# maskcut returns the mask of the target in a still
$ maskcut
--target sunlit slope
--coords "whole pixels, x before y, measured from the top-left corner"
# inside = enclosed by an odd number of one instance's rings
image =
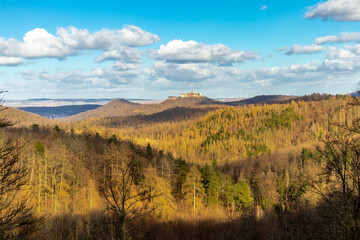
[[[54,120],[49,119],[36,114],[17,109],[16,108],[6,107],[0,113],[0,117],[2,118],[6,117],[9,120],[15,125],[13,126],[29,126],[34,124],[43,125],[52,125],[56,124],[56,121]]]
[[[191,125],[179,123],[175,124],[164,123],[140,128],[117,129],[115,132],[121,137],[130,139],[143,146],[149,143],[155,147],[193,161],[211,161],[215,160],[220,163],[225,163],[271,153],[275,151],[301,151],[301,147],[315,146],[328,128],[328,122],[344,121],[344,114],[348,114],[347,121],[354,119],[360,112],[358,108],[347,113],[344,107],[351,101],[351,97],[340,97],[314,102],[293,102],[284,104],[262,105],[253,105],[237,107],[229,107],[211,112]]]

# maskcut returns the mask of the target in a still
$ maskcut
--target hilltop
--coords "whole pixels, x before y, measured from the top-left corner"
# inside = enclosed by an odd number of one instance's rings
[[[149,104],[139,104],[128,101],[124,99],[117,99],[113,100],[106,104],[96,109],[80,113],[63,119],[63,120],[68,121],[79,121],[84,120],[90,118],[94,118],[109,117],[114,116],[121,117],[135,115],[148,115],[158,113],[164,111],[168,109],[179,107],[191,107],[209,105],[223,105],[223,103],[210,99],[206,97],[187,97],[185,98],[168,99],[164,101],[159,103]]]

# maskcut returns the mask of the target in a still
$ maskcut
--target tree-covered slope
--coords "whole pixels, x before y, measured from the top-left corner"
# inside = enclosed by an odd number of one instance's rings
[[[221,105],[222,103],[216,101],[205,97],[190,97],[186,98],[178,98],[174,100],[166,100],[160,103],[152,104],[139,104],[133,103],[123,99],[115,99],[99,108],[71,116],[64,119],[66,121],[78,121],[85,120],[91,118],[97,118],[106,117],[117,116],[124,117],[122,116],[141,115],[148,115],[156,113],[161,112],[168,109],[178,107],[190,107],[208,105],[215,105],[213,104]]]

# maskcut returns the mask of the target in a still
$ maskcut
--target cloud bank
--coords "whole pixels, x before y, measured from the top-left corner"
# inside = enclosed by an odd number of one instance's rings
[[[233,49],[223,44],[209,44],[178,39],[172,40],[156,48],[141,51],[138,47],[145,47],[161,41],[157,35],[145,31],[135,26],[126,26],[119,30],[112,30],[104,29],[94,32],[73,27],[65,28],[59,28],[54,36],[43,29],[37,28],[26,33],[22,40],[0,38],[0,66],[15,66],[26,63],[28,59],[51,58],[63,59],[80,54],[84,51],[99,50],[100,54],[96,57],[95,62],[110,61],[109,66],[90,69],[64,69],[58,68],[54,70],[45,69],[40,71],[22,70],[17,73],[18,78],[25,80],[22,87],[25,91],[36,86],[45,89],[53,94],[58,90],[74,93],[104,93],[113,92],[126,93],[130,91],[151,90],[157,92],[192,88],[212,90],[216,93],[219,88],[238,89],[243,92],[247,92],[254,88],[255,92],[262,88],[278,91],[279,87],[297,90],[300,84],[323,86],[331,84],[343,85],[351,80],[356,74],[360,74],[360,44],[347,46],[340,48],[323,45],[329,43],[360,42],[360,33],[354,32],[316,38],[312,45],[294,45],[277,49],[285,55],[313,54],[326,51],[326,57],[321,61],[311,61],[301,64],[292,64],[280,67],[276,66],[270,67],[250,68],[245,64],[252,61],[267,61],[256,52]],[[21,88],[13,83],[9,83],[14,89]],[[143,61],[143,57],[147,57],[147,61]]]

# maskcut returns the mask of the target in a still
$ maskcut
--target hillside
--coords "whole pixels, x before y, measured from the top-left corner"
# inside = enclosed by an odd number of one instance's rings
[[[52,125],[56,123],[56,121],[46,118],[36,114],[24,111],[19,109],[9,107],[5,107],[3,111],[0,111],[0,118],[4,118],[5,117],[9,120],[14,123],[14,126],[29,126],[34,124],[43,125]]]
[[[71,121],[84,120],[90,118],[94,118],[104,116],[102,117],[111,116],[124,116],[132,114],[136,109],[139,104],[133,103],[127,100],[123,99],[114,99],[108,103],[96,109],[84,112],[65,118],[62,119],[66,121]]]
[[[208,113],[202,118],[195,121],[179,123],[160,123],[153,125],[143,126],[139,128],[119,128],[119,124],[116,128],[110,129],[111,125],[98,125],[98,128],[106,126],[110,132],[115,133],[123,138],[127,138],[141,145],[149,143],[155,147],[182,157],[186,159],[195,159],[199,162],[208,162],[215,159],[222,164],[253,156],[257,156],[282,149],[287,151],[293,148],[300,149],[304,146],[313,146],[316,141],[316,136],[325,130],[328,122],[328,112],[337,109],[344,109],[344,105],[352,99],[340,96],[327,100],[306,102],[304,101],[281,104],[263,105],[252,105],[222,108]],[[340,116],[334,115],[333,120],[338,121]]]
[[[259,95],[261,96],[256,96],[251,98],[245,99],[238,101],[226,102],[225,104],[229,106],[237,106],[253,104],[267,104],[284,102],[292,99],[296,98],[295,96],[279,95]]]
[[[177,107],[190,107],[208,105],[222,105],[223,103],[204,97],[190,97],[186,98],[179,98],[172,100],[166,100],[160,103],[154,104],[139,104],[133,103],[123,99],[115,99],[99,108],[78,114],[62,119],[68,121],[79,121],[91,118],[107,117],[114,116],[121,117],[135,115],[147,115],[165,111],[165,110]]]
[[[224,105],[206,105],[207,99],[191,100],[190,104],[199,104],[191,107],[172,107],[156,113],[89,119],[85,121],[38,129],[33,127],[5,128],[2,133],[5,138],[21,139],[25,144],[21,152],[22,167],[29,170],[31,187],[22,190],[34,207],[34,216],[44,216],[44,222],[38,222],[44,237],[39,238],[37,234],[31,239],[50,240],[60,232],[68,239],[89,239],[89,228],[95,239],[103,239],[102,233],[109,231],[115,218],[111,215],[112,207],[121,202],[124,190],[132,194],[125,202],[129,207],[127,211],[137,217],[147,213],[146,226],[140,221],[129,221],[135,233],[145,233],[149,239],[234,239],[245,233],[251,239],[267,239],[270,224],[280,236],[279,240],[298,233],[305,239],[312,239],[312,231],[303,230],[314,226],[313,222],[326,220],[318,210],[328,206],[323,204],[307,183],[317,180],[324,189],[335,188],[327,178],[320,178],[323,170],[328,168],[320,151],[314,147],[323,148],[319,140],[322,136],[339,132],[334,125],[330,127],[328,123],[356,123],[360,115],[360,102],[354,105],[354,99],[346,96],[336,96],[326,100],[316,101],[294,101],[278,104],[250,105],[234,107],[220,107]],[[123,114],[147,105],[139,105],[120,100],[110,103],[103,111],[116,112]],[[15,109],[7,109],[9,118],[15,117],[29,124],[33,121],[50,120]],[[153,106],[169,107],[178,104],[188,105],[189,101],[166,101]],[[285,231],[282,225],[285,217],[288,225],[297,227]],[[243,227],[250,223],[253,227]],[[355,148],[360,145],[356,142]]]
[[[101,118],[94,119],[90,120],[92,126],[99,126],[113,128],[140,127],[142,125],[150,125],[158,123],[174,123],[183,121],[194,120],[198,119],[203,116],[212,111],[219,109],[219,107],[215,106],[197,106],[193,107],[176,107],[167,109],[163,111],[152,114],[146,115],[141,114],[128,116],[113,116]]]

